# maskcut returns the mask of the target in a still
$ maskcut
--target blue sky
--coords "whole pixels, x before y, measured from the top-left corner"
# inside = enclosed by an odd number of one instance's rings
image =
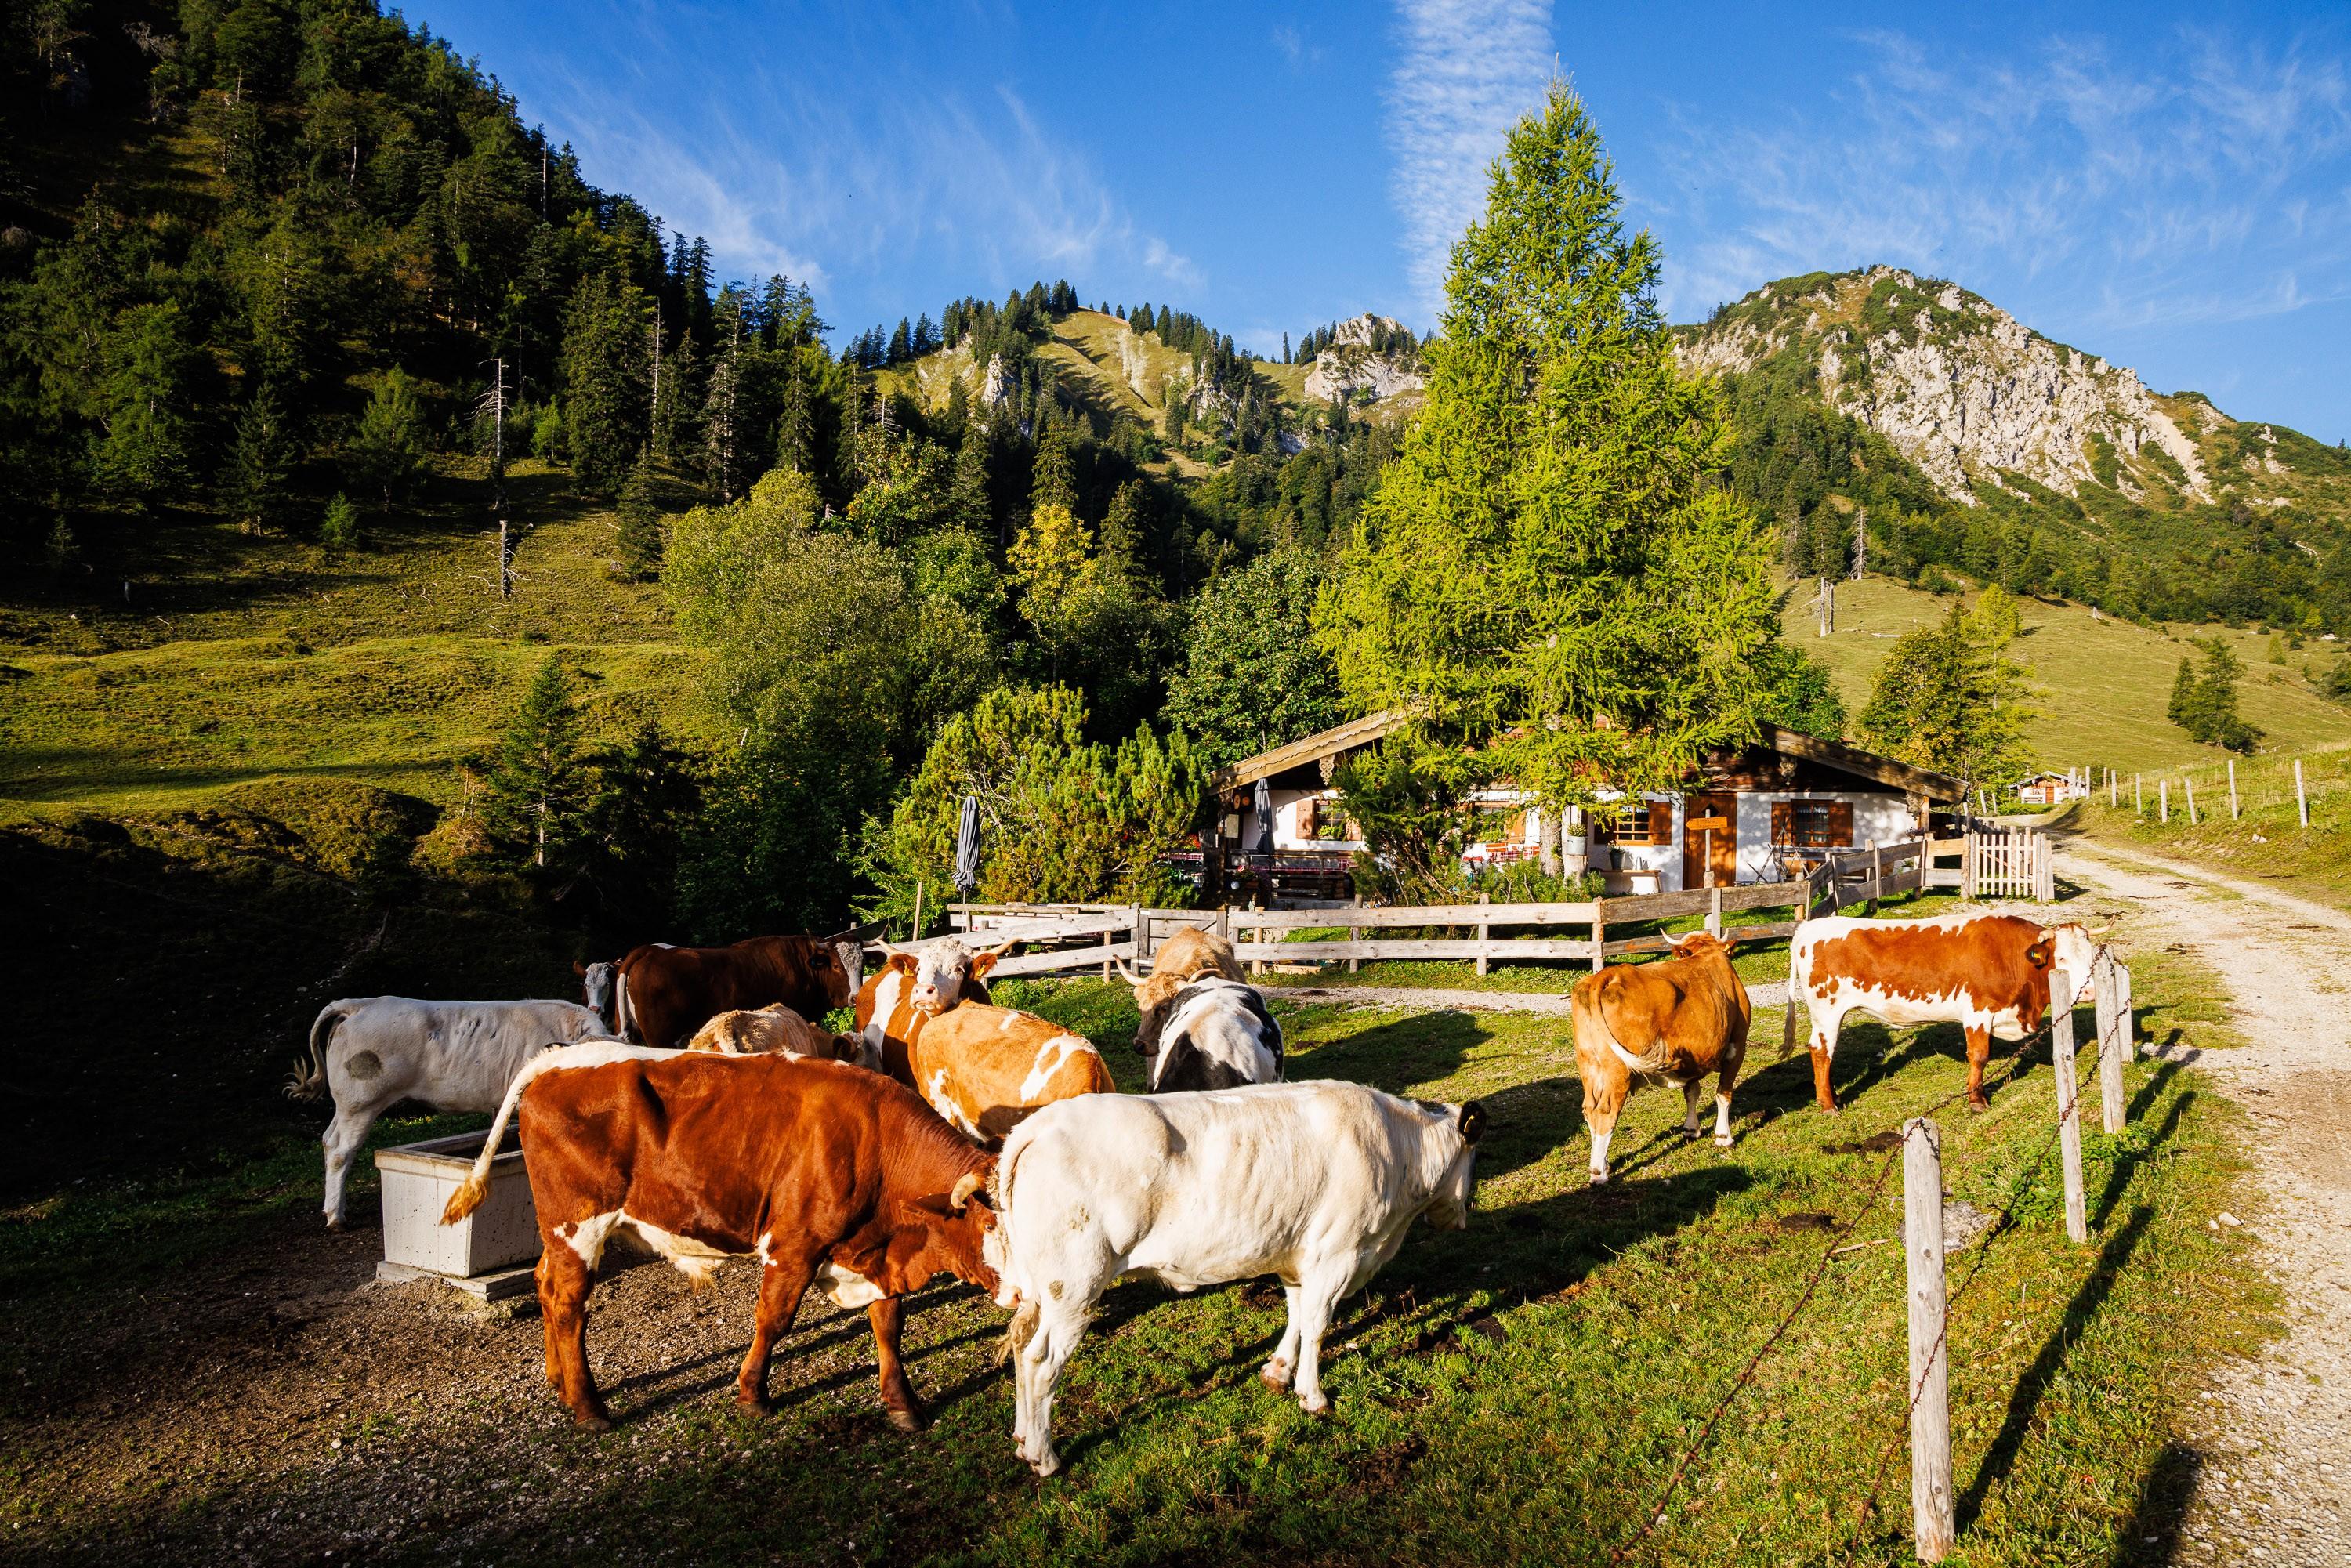
[[[2331,442],[2351,434],[2351,13],[2314,5],[1964,7],[1858,14],[1850,6],[1581,7],[1533,0],[1152,6],[633,4],[612,0],[417,0],[407,10],[504,81],[530,120],[574,145],[591,181],[635,195],[675,228],[708,236],[726,277],[783,271],[813,284],[823,313],[842,331],[1063,276],[1089,300],[1172,302],[1259,349],[1367,308],[1432,327],[1447,246],[1482,204],[1485,163],[1556,68],[1583,93],[1615,159],[1630,216],[1662,243],[1668,313],[1686,320],[1774,277],[1886,261],[1961,281],[2051,336],[2136,367],[2158,390],[2200,389],[2238,417],[2278,420]]]

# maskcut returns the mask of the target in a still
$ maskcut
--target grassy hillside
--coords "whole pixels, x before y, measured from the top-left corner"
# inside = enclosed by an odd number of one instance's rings
[[[672,733],[705,734],[710,724],[693,697],[697,654],[674,641],[657,587],[614,580],[612,515],[573,500],[542,465],[524,464],[513,483],[522,528],[512,598],[501,601],[494,588],[495,537],[466,508],[475,485],[463,475],[444,476],[423,516],[383,528],[371,550],[335,559],[306,541],[250,538],[218,522],[141,520],[90,540],[84,563],[1,611],[0,821],[70,809],[146,811],[198,805],[239,783],[273,775],[346,778],[444,802],[458,788],[453,763],[492,747],[530,675],[551,650],[565,651],[580,680],[583,718],[591,737],[619,737],[656,716]]]
[[[2101,616],[2084,607],[2025,600],[2017,654],[2046,694],[2027,733],[2042,762],[2052,767],[2087,765],[2147,771],[2193,762],[2217,763],[2225,754],[2193,741],[2164,715],[2179,661],[2195,652],[2187,638],[2216,633],[2229,642],[2247,665],[2241,706],[2246,717],[2267,733],[2266,748],[2296,751],[2351,743],[2351,712],[2318,695],[2304,668],[2322,675],[2341,654],[2336,645],[2313,640],[2284,666],[2268,663],[2266,635],[2212,627],[2173,627],[2172,634]],[[1783,618],[1789,639],[1828,665],[1851,712],[1857,715],[1885,659],[1900,635],[1941,617],[1954,601],[1876,577],[1837,585],[1835,631],[1820,639],[1811,586],[1800,583],[1791,592]]]

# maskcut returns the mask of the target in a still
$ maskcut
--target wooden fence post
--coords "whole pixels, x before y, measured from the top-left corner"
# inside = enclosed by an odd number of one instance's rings
[[[1138,975],[1143,974],[1151,953],[1148,934],[1149,915],[1145,906],[1139,904],[1131,906],[1132,921],[1132,941],[1134,951],[1133,960],[1129,967]]]
[[[1709,906],[1706,920],[1705,928],[1708,934],[1719,938],[1722,934],[1722,889],[1718,883],[1709,888]]]
[[[2119,980],[2119,1013],[2125,1048],[2125,1061],[2135,1060],[2137,1040],[2132,974],[2127,966],[2117,964],[2116,967]]]
[[[1883,846],[1873,844],[1871,851],[1871,873],[1869,914],[1876,915],[1884,894]]]
[[[1956,1525],[1949,1419],[1949,1364],[1942,1209],[1943,1193],[1938,1130],[1923,1117],[1906,1124],[1904,1169],[1909,1386],[1914,1398],[1910,1412],[1914,1546],[1920,1562],[1942,1562],[1954,1543]]]
[[[2115,769],[2107,768],[2110,798],[2110,810],[2118,808],[2118,779]]]
[[[1265,962],[1261,957],[1252,961],[1252,974],[1260,977],[1265,973]],[[1257,940],[1262,942],[1266,939],[1267,932],[1265,926],[1255,927]],[[1251,913],[1258,912],[1262,906],[1253,899],[1251,906]]]
[[[1478,925],[1478,948],[1475,965],[1475,973],[1481,977],[1487,976],[1489,969],[1489,947],[1490,926],[1489,923],[1481,919]],[[1481,905],[1490,903],[1490,894],[1479,893],[1478,903]]]
[[[1971,901],[1977,897],[1978,837],[1972,831],[1962,833],[1961,897]]]
[[[2080,1113],[2071,1009],[2053,1009],[2050,1020],[2055,1094],[2059,1112],[2066,1232],[2072,1242],[2086,1242],[2086,1213],[2080,1136]]]
[[[1606,900],[1596,897],[1593,901],[1593,940],[1590,967],[1593,973],[1599,973],[1604,966],[1605,924],[1605,911]]]
[[[1362,940],[1362,927],[1350,926],[1348,934],[1350,944]],[[1351,956],[1348,960],[1348,969],[1351,974],[1360,972],[1360,958]],[[1359,892],[1354,897],[1354,905],[1360,909],[1363,902],[1362,895]]]
[[[2128,1044],[2119,1027],[2118,982],[2111,952],[2102,946],[2094,964],[2092,977],[2096,1024],[2104,1133],[2112,1135],[2123,1132],[2126,1123],[2124,1065]]]
[[[2299,821],[2301,828],[2307,829],[2309,825],[2309,816],[2302,758],[2297,758],[2294,761]]]
[[[2159,803],[2160,821],[2168,826],[2168,779],[2159,779]]]
[[[2183,789],[2191,827],[2199,825],[2192,788],[2192,778],[2183,771]]]
[[[2232,821],[2240,819],[2239,798],[2234,761],[2231,758],[2227,764],[2229,785],[2230,810]]]
[[[2143,782],[2141,775],[2135,773],[2134,778],[2135,803],[2135,814],[2143,817],[2144,812]]]
[[[917,941],[921,938],[923,931],[923,918],[925,897],[925,882],[918,879],[916,898],[914,902],[912,930],[912,937]]]

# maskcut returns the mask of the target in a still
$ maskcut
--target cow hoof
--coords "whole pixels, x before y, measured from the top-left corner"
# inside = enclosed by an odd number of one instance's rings
[[[1590,1185],[1596,1186],[1608,1184],[1610,1178],[1608,1173],[1604,1170],[1594,1170],[1590,1175]]]
[[[326,1228],[330,1233],[342,1232],[346,1228],[346,1223],[342,1217],[337,1216],[329,1216],[326,1220]]]
[[[1277,1392],[1287,1392],[1292,1375],[1292,1368],[1285,1362],[1277,1360],[1269,1362],[1259,1370],[1260,1380]]]
[[[905,1409],[885,1406],[885,1415],[891,1426],[901,1432],[911,1434],[920,1433],[927,1427],[928,1422],[923,1412],[918,1409]]]
[[[608,1414],[601,1409],[581,1412],[575,1412],[574,1417],[575,1427],[578,1430],[591,1434],[608,1432],[613,1424]]]
[[[1713,1140],[1716,1146],[1721,1149],[1728,1150],[1734,1146],[1735,1139],[1732,1134],[1717,1134]]]
[[[1323,1417],[1329,1416],[1330,1406],[1327,1398],[1319,1398],[1311,1403],[1302,1397],[1300,1402],[1302,1412],[1310,1416]]]
[[[1030,1460],[1030,1467],[1039,1479],[1047,1479],[1056,1474],[1061,1468],[1058,1455],[1049,1451],[1042,1458]]]
[[[738,1393],[737,1399],[738,1406],[743,1414],[749,1416],[765,1417],[773,1414],[774,1406],[765,1396],[747,1393]]]
[[[1968,1103],[1968,1109],[1972,1113],[1980,1113],[1989,1111],[1989,1103],[1987,1098],[1978,1096],[1970,1097]]]

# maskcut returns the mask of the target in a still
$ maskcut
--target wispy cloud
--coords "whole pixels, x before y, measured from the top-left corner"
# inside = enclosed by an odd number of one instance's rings
[[[2351,296],[2351,71],[2342,58],[2259,48],[2232,37],[2185,31],[2147,67],[2124,67],[2096,38],[2053,37],[2026,43],[1993,60],[1956,57],[1891,32],[1859,36],[1863,64],[1834,90],[1831,112],[1787,117],[1767,127],[1725,125],[1697,110],[1677,109],[1667,154],[1667,181],[1642,204],[1698,237],[1671,257],[1665,283],[1667,307],[1685,318],[1782,274],[1885,261],[1970,281],[2020,277],[2072,298],[2066,316],[2091,327],[2252,319]]]
[[[576,78],[549,108],[550,125],[574,143],[608,185],[652,193],[674,229],[706,236],[729,275],[783,271],[822,290],[829,279],[870,275],[911,248],[956,258],[977,286],[1126,268],[1183,288],[1203,284],[1200,267],[1161,237],[1142,228],[1082,150],[1056,137],[1013,89],[848,94],[772,79],[757,82],[757,123],[736,119],[723,104],[706,103],[695,120],[653,119]]]
[[[1295,73],[1320,63],[1324,57],[1324,48],[1311,43],[1298,27],[1284,24],[1273,27],[1270,37],[1276,50],[1282,56],[1290,70]]]
[[[1432,319],[1441,306],[1442,286],[1452,246],[1483,207],[1489,165],[1500,151],[1509,126],[1538,104],[1553,68],[1550,0],[1399,0],[1399,54],[1387,97],[1387,135],[1395,161],[1392,194],[1404,222],[1403,245],[1412,289]]]

